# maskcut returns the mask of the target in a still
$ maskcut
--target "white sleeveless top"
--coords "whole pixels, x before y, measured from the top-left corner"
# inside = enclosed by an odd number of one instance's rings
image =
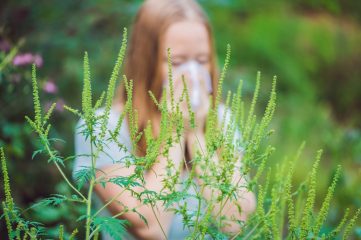
[[[84,125],[84,120],[80,119],[76,126],[75,133],[75,152],[76,156],[73,168],[73,179],[76,172],[80,170],[84,167],[91,167],[91,160],[89,156],[85,156],[90,154],[90,142],[89,138],[86,140],[82,133],[80,126]],[[113,160],[118,160],[130,155],[123,150],[119,151],[119,148],[115,142],[111,142],[106,145],[103,151],[107,153],[100,152],[96,164],[96,168],[100,169],[108,166],[114,164]],[[177,240],[185,239],[191,232],[186,228],[183,229],[182,216],[176,214],[173,218],[168,235],[168,239]],[[120,143],[124,144],[127,149],[130,150],[132,145],[128,128],[127,121],[123,121],[120,131],[119,137],[118,139]],[[109,130],[114,130],[121,113],[118,109],[112,108],[110,112],[108,127]],[[198,206],[198,201],[194,198],[187,198],[187,205],[190,209],[188,210],[196,210]],[[104,204],[95,193],[93,196],[93,205],[94,209],[100,209]],[[220,124],[223,119],[225,109],[224,105],[220,104],[218,110],[218,117]],[[98,215],[103,216],[111,217],[111,214],[106,208]],[[102,240],[112,240],[113,238],[106,233],[102,231]],[[122,239],[129,240],[135,240],[136,238],[129,233]],[[228,109],[225,122],[229,123],[230,110]],[[188,194],[196,194],[193,188],[189,188]],[[103,108],[96,110],[96,114],[101,114],[104,110]],[[235,140],[241,137],[239,132],[237,130]]]

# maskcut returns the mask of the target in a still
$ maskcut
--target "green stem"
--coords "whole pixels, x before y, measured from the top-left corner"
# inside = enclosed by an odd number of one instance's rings
[[[198,229],[198,224],[200,212],[201,200],[200,196],[198,199],[198,204],[197,213],[195,225],[194,230],[192,234],[192,237],[193,237],[196,232],[197,227]],[[196,237],[195,237],[192,239],[196,239]]]
[[[94,185],[94,181],[93,178],[90,182],[90,184],[88,194],[87,208],[86,217],[86,240],[90,240],[90,232],[91,216],[91,205],[92,193]]]
[[[258,229],[258,227],[264,220],[264,219],[260,221],[253,227],[253,228],[243,239],[243,240],[247,240],[248,238],[252,236],[253,232],[257,229]],[[241,229],[237,234],[230,239],[231,240],[233,240],[237,238],[240,233],[241,233],[243,229]],[[265,216],[265,217],[269,215],[270,214],[270,210]]]
[[[53,161],[58,170],[59,171],[63,178],[70,187],[80,196],[86,201],[87,200],[84,195],[73,186],[68,179],[65,174],[62,170],[58,163],[55,161]],[[54,156],[51,150],[50,149],[49,145],[46,140],[45,142],[44,140],[46,148],[51,159],[55,157]]]
[[[116,195],[104,205],[94,214],[94,217],[97,215],[104,209],[113,202],[115,201],[115,199],[122,195],[125,190],[127,190],[125,187],[123,190]]]
[[[231,194],[228,194],[226,199],[223,204],[223,206],[221,203],[221,207],[219,211],[215,217],[218,217],[221,213],[221,212],[225,206],[230,197]],[[241,181],[242,177],[242,175],[237,182],[235,188],[237,188],[240,181]]]
[[[84,195],[73,186],[68,179],[64,173],[61,168],[58,164],[59,163],[54,162],[58,170],[64,179],[67,183],[76,193],[82,197],[84,201],[88,201],[87,200]]]
[[[197,229],[199,228],[199,219],[200,211],[201,195],[202,197],[205,189],[205,184],[202,184],[202,187],[199,193],[198,191],[197,194],[199,201],[199,205],[198,205],[196,221],[194,230],[192,236],[197,233]],[[203,149],[197,134],[195,132],[194,136],[195,136],[201,151],[203,155],[205,155],[205,151]],[[195,240],[198,237],[199,233],[195,236]],[[213,191],[212,192],[213,194]]]
[[[112,216],[112,218],[116,218],[121,215],[127,212],[129,210],[127,209],[124,210]],[[92,232],[89,237],[90,239],[95,235],[98,230],[99,232],[99,228],[101,227],[97,226]],[[138,207],[142,205],[142,204],[138,206]],[[132,209],[138,208],[136,207]]]
[[[94,177],[90,180],[90,184],[88,194],[87,203],[86,222],[86,240],[90,240],[90,231],[91,219],[92,219],[90,215],[91,215],[91,210],[92,196],[95,179],[94,180],[95,175],[92,176]],[[92,169],[95,169],[95,163],[94,154],[93,143],[94,137],[93,139],[93,134],[91,134],[91,155],[92,165]]]
[[[168,238],[159,220],[156,214],[152,203],[150,203],[152,211],[157,221],[158,225],[159,225],[164,236],[166,240],[168,240]]]

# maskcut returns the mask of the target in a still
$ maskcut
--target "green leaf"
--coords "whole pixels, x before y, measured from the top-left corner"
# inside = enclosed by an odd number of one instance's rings
[[[76,181],[78,190],[79,190],[83,187],[86,182],[89,182],[90,179],[94,177],[94,172],[92,168],[90,167],[83,167],[83,168],[75,172],[74,176]]]
[[[142,186],[139,182],[133,180],[134,177],[125,176],[127,177],[121,176],[117,176],[119,177],[112,178],[107,181],[115,184],[121,187],[125,187],[125,188],[129,187]]]
[[[83,215],[81,215],[81,216],[77,218],[76,222],[82,221],[83,220],[87,218],[87,215],[85,214]]]
[[[67,197],[63,195],[59,194],[53,194],[51,197],[43,199],[36,203],[31,206],[31,208],[35,208],[41,206],[47,206],[51,205],[55,206],[59,205],[68,199],[67,198]]]
[[[134,208],[131,210],[136,213],[144,223],[148,226],[148,222],[145,217],[141,214]]]
[[[98,226],[100,231],[104,231],[108,233],[109,235],[115,239],[122,239],[122,238],[126,232],[126,225],[129,225],[129,222],[126,220],[109,217],[95,217],[93,221],[94,226]]]
[[[34,151],[32,155],[32,159],[34,159],[36,155],[41,153],[45,150],[44,149],[40,149],[35,151]]]

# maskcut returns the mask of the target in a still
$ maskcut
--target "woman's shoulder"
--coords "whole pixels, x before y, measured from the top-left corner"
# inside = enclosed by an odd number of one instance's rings
[[[109,112],[108,127],[108,128],[112,129],[111,128],[115,127],[118,121],[120,116],[124,109],[123,105],[119,103],[112,105]],[[99,117],[100,117],[105,114],[105,107],[102,107],[95,110],[95,115]],[[77,123],[76,126],[76,128],[78,128],[85,124],[85,120],[82,118],[80,118]],[[124,120],[125,122],[125,117]]]
[[[109,139],[109,138],[108,134],[116,129],[118,125],[123,109],[120,105],[113,105],[110,109],[108,117],[106,129],[107,129],[106,134],[108,137],[105,137],[105,139]],[[84,133],[86,130],[85,120],[82,118],[78,120],[75,129],[75,146],[81,145],[85,145],[84,144],[88,139]],[[130,145],[130,136],[128,128],[128,124],[125,117],[124,117],[121,122],[118,134],[118,140],[124,144],[129,147]],[[99,117],[96,123],[94,123],[93,128],[95,134],[100,133],[101,129],[102,121],[102,116],[105,114],[106,110],[103,106],[95,111],[95,116]]]
[[[108,131],[106,133],[106,137],[102,140],[104,148],[98,155],[96,163],[96,168],[100,168],[104,167],[109,166],[115,163],[121,162],[124,157],[129,155],[131,148],[131,143],[129,133],[125,119],[124,118],[120,128],[119,136],[118,134],[117,139],[117,143],[111,139]],[[87,132],[84,119],[80,119],[77,124],[75,131],[75,139],[74,141],[76,158],[75,158],[73,170],[73,175],[75,178],[75,173],[85,167],[89,168],[92,162],[89,154],[91,153],[91,144],[90,139],[85,132]],[[114,131],[117,126],[121,114],[121,109],[115,105],[110,109],[108,121],[107,130]],[[95,115],[101,117],[101,115],[105,113],[105,108],[100,108],[95,111]],[[94,126],[95,133],[98,133],[100,130],[100,124],[95,123]],[[119,148],[119,143],[123,144],[124,148]]]

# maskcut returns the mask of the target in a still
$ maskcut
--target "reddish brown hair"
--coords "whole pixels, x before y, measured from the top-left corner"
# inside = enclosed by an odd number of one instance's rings
[[[153,134],[157,137],[160,123],[160,112],[149,97],[148,90],[152,92],[159,101],[161,99],[163,79],[161,68],[162,56],[160,49],[161,41],[166,30],[173,23],[184,20],[194,20],[203,23],[208,32],[211,49],[211,54],[210,58],[211,68],[210,74],[211,76],[213,89],[217,90],[217,78],[216,55],[214,47],[214,41],[211,27],[206,15],[196,1],[192,0],[146,0],[137,13],[133,26],[127,54],[125,62],[125,75],[134,82],[133,101],[133,106],[138,112],[138,119],[139,129],[142,130],[146,127],[147,120],[151,120],[152,124]],[[143,136],[138,145],[137,154],[141,156],[145,155],[146,143]],[[123,83],[118,90],[118,95],[121,103],[125,104],[127,97]],[[216,91],[213,91],[213,99],[215,99]]]

